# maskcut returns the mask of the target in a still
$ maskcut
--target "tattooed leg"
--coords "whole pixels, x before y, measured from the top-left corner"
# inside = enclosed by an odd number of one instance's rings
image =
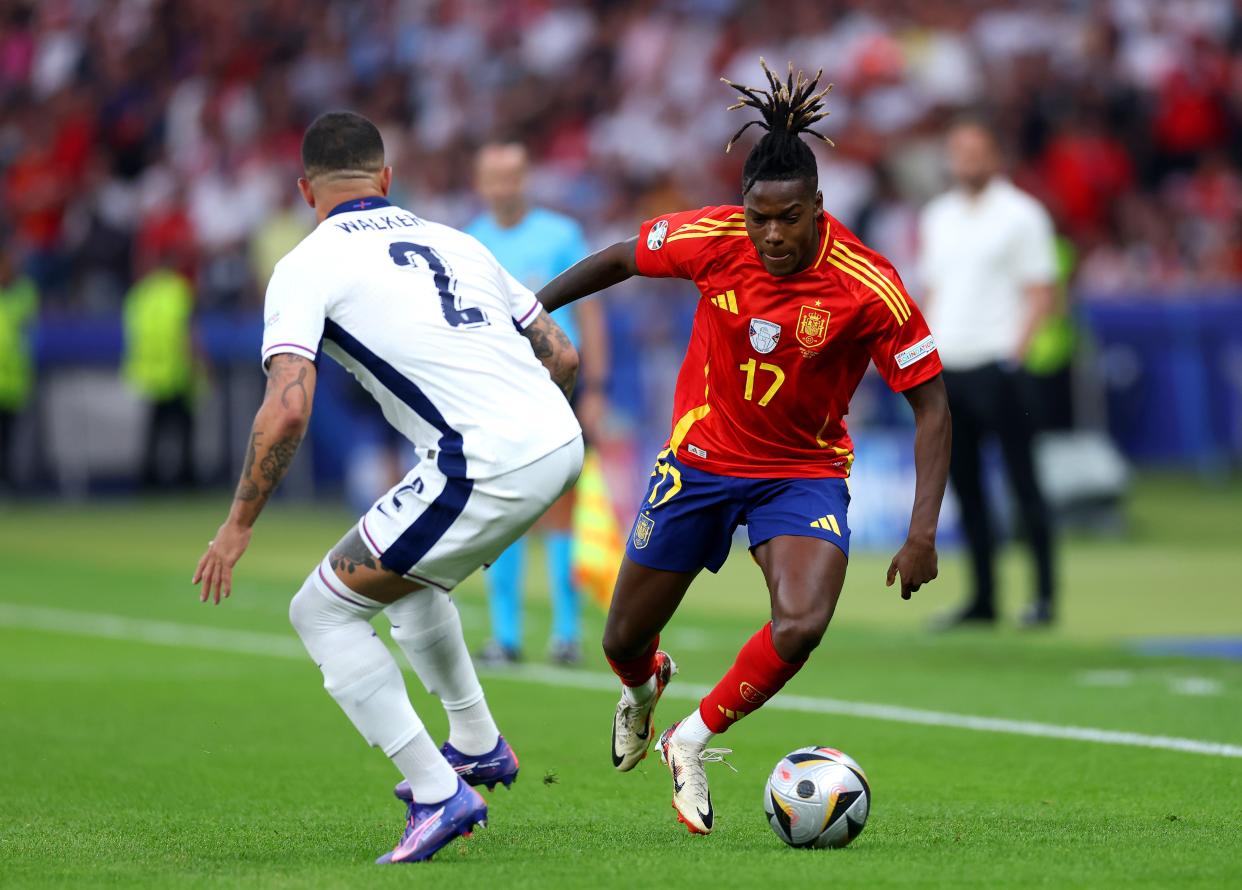
[[[361,538],[357,529],[353,529],[343,537],[339,543],[334,547],[329,556],[330,566],[340,575],[352,575],[360,568],[379,570],[379,564]]]
[[[423,587],[387,569],[371,553],[356,527],[348,532],[331,551],[328,558],[329,564],[340,582],[351,590],[382,603],[392,603]]]

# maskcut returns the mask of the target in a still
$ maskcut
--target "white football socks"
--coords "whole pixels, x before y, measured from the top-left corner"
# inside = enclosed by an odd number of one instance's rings
[[[680,744],[684,744],[700,750],[706,747],[714,735],[702,719],[699,709],[696,707],[690,714],[679,723],[673,737]]]
[[[434,803],[445,800],[457,792],[459,780],[457,774],[441,754],[428,732],[424,730],[392,755],[392,761],[409,783],[414,801],[421,803]]]
[[[481,755],[490,752],[498,743],[499,731],[489,709],[463,637],[459,614],[453,601],[443,592],[427,589],[417,591],[386,607],[384,611],[392,626],[392,636],[429,692],[439,697],[449,720],[449,743],[464,755]]]
[[[399,667],[368,621],[384,606],[350,590],[334,574],[325,560],[309,577],[290,603],[290,619],[308,652],[323,673],[325,687],[369,744],[380,749],[394,760],[415,791],[415,799],[431,802],[443,799],[456,791],[456,775],[430,740],[409,699]]]
[[[644,705],[654,697],[657,687],[656,675],[654,674],[643,684],[636,687],[631,687],[622,683],[622,697],[629,705]]]

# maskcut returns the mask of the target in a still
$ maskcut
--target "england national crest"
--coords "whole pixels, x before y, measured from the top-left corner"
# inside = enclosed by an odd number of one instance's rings
[[[749,337],[751,345],[758,353],[765,354],[771,353],[776,347],[779,341],[781,330],[781,325],[763,319],[751,318],[749,325]]]
[[[814,349],[824,344],[827,337],[827,329],[830,318],[830,312],[825,309],[804,305],[800,310],[796,334],[797,339],[805,348]]]
[[[644,513],[639,515],[635,527],[633,535],[633,544],[636,549],[644,549],[648,544],[656,522],[648,515]]]

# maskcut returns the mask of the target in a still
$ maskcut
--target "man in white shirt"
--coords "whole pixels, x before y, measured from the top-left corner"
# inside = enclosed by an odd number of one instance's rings
[[[950,478],[959,502],[963,527],[970,550],[974,580],[973,599],[945,623],[995,622],[994,538],[981,475],[981,446],[989,436],[997,437],[1036,568],[1036,597],[1022,621],[1028,625],[1045,625],[1052,621],[1054,590],[1053,547],[1049,513],[1034,470],[1031,415],[1021,369],[1032,338],[1054,305],[1056,266],[1053,226],[1048,213],[1036,200],[1001,175],[999,150],[992,132],[975,120],[955,124],[947,136],[947,158],[956,187],[928,203],[921,216],[919,272],[925,291],[923,306],[940,352],[953,420],[953,447]]]
[[[369,743],[385,751],[404,778],[395,793],[408,807],[402,840],[380,863],[421,862],[486,819],[487,805],[471,785],[511,784],[518,771],[517,757],[493,721],[463,639],[460,618],[448,592],[473,571],[495,559],[577,480],[583,453],[581,430],[567,402],[577,371],[577,353],[529,289],[512,278],[476,239],[388,204],[390,177],[379,132],[369,120],[349,112],[332,112],[317,118],[303,137],[301,195],[316,212],[319,226],[277,264],[267,290],[262,357],[268,389],[254,423],[242,476],[229,514],[195,570],[203,601],[230,595],[232,570],[249,544],[252,526],[298,449],[310,417],[320,348],[347,369],[378,402],[387,420],[414,444],[419,460],[413,470],[369,510],[303,583],[290,605],[290,619],[323,675],[325,687]],[[449,740],[438,750],[410,703],[399,667],[369,622],[381,610],[392,625],[392,636],[428,690],[438,695],[449,717]]]

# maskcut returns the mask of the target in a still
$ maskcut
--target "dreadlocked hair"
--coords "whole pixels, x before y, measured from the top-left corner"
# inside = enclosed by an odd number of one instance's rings
[[[793,62],[789,63],[787,79],[783,81],[773,74],[761,56],[760,63],[770,88],[749,87],[721,78],[723,82],[740,93],[737,103],[728,107],[730,111],[749,107],[758,110],[760,118],[747,121],[732,137],[726,146],[726,153],[749,127],[756,125],[767,131],[747,156],[743,169],[743,196],[760,180],[791,180],[807,178],[817,183],[817,164],[814,154],[800,136],[803,132],[834,146],[829,138],[810,128],[813,124],[828,116],[829,112],[823,109],[825,98],[833,85],[818,90],[822,69],[812,78],[807,78],[802,71],[794,72]]]

